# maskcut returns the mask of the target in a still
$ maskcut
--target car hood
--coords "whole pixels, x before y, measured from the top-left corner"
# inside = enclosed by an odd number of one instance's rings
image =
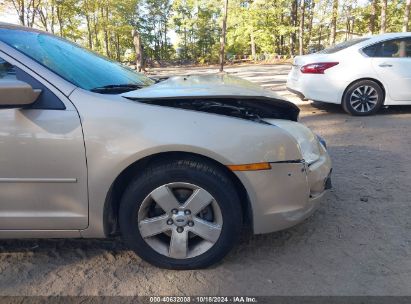
[[[168,78],[148,87],[137,90],[124,93],[120,96],[130,99],[151,104],[181,108],[200,111],[217,113],[214,110],[220,105],[224,106],[224,115],[233,116],[239,116],[229,114],[228,107],[241,107],[250,113],[253,112],[260,118],[280,118],[293,120],[297,120],[299,111],[298,107],[272,91],[266,90],[258,85],[240,78],[224,74],[216,75],[186,76],[179,76]],[[209,111],[211,105],[214,111]],[[206,107],[203,103],[207,103]]]
[[[123,97],[140,98],[156,98],[191,97],[224,96],[258,96],[269,97],[278,99],[282,99],[281,97],[273,92],[264,89],[258,85],[246,80],[225,74],[217,75],[209,75],[177,76],[169,78],[151,86],[122,94]]]

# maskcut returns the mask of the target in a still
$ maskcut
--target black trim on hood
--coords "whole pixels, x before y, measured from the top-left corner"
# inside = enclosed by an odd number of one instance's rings
[[[143,103],[154,105],[171,107],[217,114],[246,119],[260,122],[264,122],[263,119],[283,119],[297,121],[300,109],[289,101],[269,97],[255,96],[184,96],[178,97],[144,98],[139,98],[125,97],[125,98]]]

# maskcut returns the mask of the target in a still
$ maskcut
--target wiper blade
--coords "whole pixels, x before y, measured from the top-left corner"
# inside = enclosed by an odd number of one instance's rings
[[[106,85],[101,87],[97,87],[90,90],[90,91],[98,93],[106,93],[115,94],[122,93],[138,89],[145,87],[144,85],[138,84],[109,84],[111,85]]]
[[[161,76],[159,77],[150,77],[150,79],[154,81],[156,83],[158,83],[166,80],[170,78],[167,76]]]

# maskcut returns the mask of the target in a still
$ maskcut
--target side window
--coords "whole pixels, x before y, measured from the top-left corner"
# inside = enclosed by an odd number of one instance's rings
[[[380,44],[375,44],[370,46],[369,46],[365,48],[362,50],[364,54],[365,53],[368,57],[376,57],[376,52],[379,47]]]
[[[10,79],[16,79],[16,74],[14,66],[7,62],[1,58],[0,59],[0,81]]]
[[[411,57],[411,38],[404,38],[402,39],[397,39],[385,41],[365,48],[364,47],[363,51],[366,55],[370,57],[391,58],[400,58]]]
[[[411,38],[406,38],[408,39],[404,39],[404,44],[403,48],[404,47],[403,51],[405,55],[404,57],[408,57],[411,58]]]
[[[45,86],[40,82],[19,68],[12,65],[0,57],[0,81],[8,79],[20,80],[29,84],[35,89],[41,89],[42,92],[36,102],[28,108],[35,109],[63,110],[66,108],[63,102],[56,96]]]

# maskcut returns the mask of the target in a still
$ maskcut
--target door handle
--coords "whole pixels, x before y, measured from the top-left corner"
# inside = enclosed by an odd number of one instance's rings
[[[380,64],[379,63],[379,67],[392,67],[392,64],[384,63]]]

